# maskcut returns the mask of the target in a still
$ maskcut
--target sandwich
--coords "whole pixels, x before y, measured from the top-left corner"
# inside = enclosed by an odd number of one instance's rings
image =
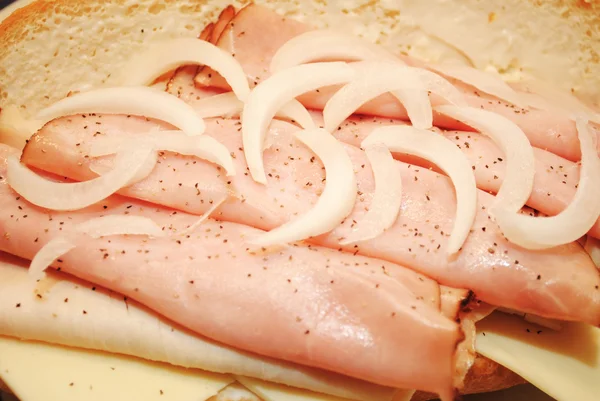
[[[225,4],[216,1],[150,2],[38,0],[13,12],[0,25],[0,187],[0,289],[0,378],[23,401],[49,396],[34,385],[49,373],[44,361],[69,367],[57,372],[57,397],[107,399],[107,394],[87,376],[67,377],[105,366],[135,373],[140,399],[296,400],[343,399],[360,401],[447,400],[474,393],[488,393],[529,382],[558,400],[594,400],[600,392],[600,292],[599,253],[600,182],[597,39],[598,3],[522,3],[523,15],[504,12],[513,3],[491,6],[465,0],[445,14],[446,2],[374,2],[345,5],[316,1]],[[519,25],[530,8],[558,26],[546,36]],[[468,28],[467,14],[485,15],[484,35],[467,39],[458,34]],[[122,381],[108,396],[131,399]],[[579,63],[549,51],[546,46],[579,59]],[[508,31],[514,44],[502,49]],[[493,28],[502,21],[513,30]]]

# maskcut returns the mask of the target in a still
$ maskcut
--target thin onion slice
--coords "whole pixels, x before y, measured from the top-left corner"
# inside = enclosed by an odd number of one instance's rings
[[[119,154],[114,164],[114,168],[100,177],[88,181],[75,183],[61,183],[48,180],[38,175],[21,164],[16,157],[8,157],[7,180],[12,189],[32,204],[52,210],[66,211],[81,209],[103,200],[131,183],[132,179],[138,176],[138,171],[146,165],[146,160],[153,156],[154,150],[149,146],[143,143],[136,147],[132,147]]]
[[[593,226],[600,215],[600,162],[592,136],[588,128],[588,120],[576,117],[576,124],[582,155],[580,173],[580,180],[574,197],[570,204],[558,215],[549,217],[535,217],[503,209],[494,210],[496,221],[504,235],[509,241],[524,248],[536,250],[549,248],[573,242],[587,233]]]
[[[47,122],[59,117],[84,113],[122,114],[142,116],[159,120],[166,122],[180,129],[190,136],[201,135],[205,130],[205,122],[199,117],[191,106],[180,99],[163,91],[147,87],[116,87],[114,88],[102,88],[80,93],[64,98],[38,113],[36,119]]]
[[[600,268],[600,240],[589,235],[587,235],[584,248],[591,258],[594,263],[599,270]]]
[[[410,126],[389,126],[376,129],[360,145],[364,147],[378,143],[384,143],[391,151],[410,154],[431,161],[444,171],[451,179],[455,188],[457,209],[454,226],[448,242],[448,253],[453,254],[459,251],[468,236],[476,215],[477,203],[477,189],[475,180],[469,160],[456,146],[453,142],[438,134],[425,130],[420,130]]]
[[[390,92],[403,104],[413,125],[420,128],[431,128],[433,119],[432,110],[426,88],[412,68],[393,63],[373,62],[354,63],[357,74],[355,79],[343,87],[332,96],[325,106],[323,112],[325,129],[329,132],[333,132],[339,125],[360,107],[369,101],[385,93]]]
[[[256,182],[264,184],[266,183],[262,153],[268,126],[278,110],[291,100],[304,93],[325,86],[347,83],[354,77],[354,70],[344,62],[333,62],[331,63],[318,63],[295,66],[276,73],[255,87],[246,101],[242,116],[242,131],[244,151],[247,163],[251,176]]]
[[[402,178],[399,168],[390,151],[384,144],[376,143],[365,147],[365,152],[373,171],[375,183],[375,190],[373,198],[368,211],[362,219],[357,222],[357,229],[340,242],[341,245],[345,245],[368,240],[378,237],[395,223],[400,212],[402,201]]]
[[[199,218],[198,220],[182,231],[177,234],[185,235],[193,232],[207,220],[228,198],[227,194],[218,200],[213,202],[212,206],[203,214]]]
[[[204,118],[222,117],[229,118],[238,117],[242,112],[244,105],[232,92],[228,92],[204,98],[195,103],[195,108],[198,114]],[[315,128],[314,122],[308,110],[296,99],[293,99],[286,104],[276,113],[276,117],[282,118],[290,120],[305,129],[310,129]]]
[[[325,128],[330,132],[334,130],[347,118],[365,103],[387,92],[391,92],[405,107],[413,126],[423,129],[431,127],[433,118],[428,92],[431,92],[441,97],[450,103],[459,106],[467,105],[463,94],[445,79],[430,71],[419,68],[409,67],[394,62],[382,61],[365,61],[351,64],[356,71],[356,78],[333,95],[326,105],[324,111]]]
[[[294,37],[281,46],[272,59],[269,70],[273,73],[298,65],[318,61],[349,61],[372,60],[389,60],[404,64],[401,60],[381,47],[356,37],[330,30],[314,30]]]
[[[522,88],[528,91],[519,93],[519,94],[529,106],[537,109],[561,113],[566,111],[574,116],[573,119],[579,115],[583,115],[591,122],[600,124],[600,113],[592,109],[572,94],[552,86],[545,82],[535,80],[531,80],[521,84]]]
[[[429,65],[428,68],[444,76],[455,79],[473,87],[483,92],[505,101],[515,106],[522,108],[526,108],[527,104],[513,88],[512,88],[498,76],[488,72],[479,70],[468,66],[460,65]]]
[[[22,150],[25,146],[32,135],[36,133],[43,125],[41,122],[28,119],[24,116],[20,109],[13,105],[0,108],[0,142],[16,148]]]
[[[325,233],[334,229],[350,214],[353,209],[357,194],[357,185],[352,162],[343,145],[324,129],[315,129],[296,132],[296,137],[315,153],[318,158],[323,162],[327,179],[324,190],[314,207],[305,213],[290,221],[249,241],[253,244],[259,246],[281,245],[302,240]]]
[[[98,238],[106,236],[119,235],[143,235],[156,238],[166,236],[160,226],[155,223],[152,219],[141,216],[113,215],[107,215],[100,217],[91,219],[77,225],[75,229],[78,232],[89,236],[93,238]]]
[[[45,270],[57,259],[76,247],[76,244],[72,241],[63,237],[59,237],[50,241],[38,251],[32,260],[29,268],[28,275],[34,280],[39,280],[45,277]]]
[[[76,233],[84,234],[94,238],[117,235],[145,235],[151,237],[161,237],[165,235],[161,228],[152,220],[148,218],[140,216],[109,215],[101,217],[94,218],[79,224],[74,228]],[[43,278],[45,274],[45,270],[57,259],[76,247],[75,241],[65,237],[57,237],[50,241],[38,251],[32,260],[29,270],[29,274],[32,278],[37,280]]]
[[[158,77],[182,65],[188,65],[195,64],[207,66],[220,74],[230,86],[239,100],[245,101],[250,91],[247,77],[240,63],[228,52],[219,48],[211,43],[193,38],[177,38],[155,44],[141,53],[132,57],[122,69],[120,85],[150,85]]]
[[[176,153],[187,156],[194,156],[218,165],[224,168],[228,176],[235,176],[235,166],[230,152],[227,147],[222,144],[214,138],[207,135],[197,136],[191,137],[184,134],[180,131],[154,131],[148,133],[143,136],[143,140],[151,146],[155,151],[167,151]],[[99,157],[122,152],[124,148],[130,147],[136,140],[130,138],[111,137],[98,139],[92,144],[90,152],[90,157]]]
[[[491,209],[492,216],[495,208],[504,208],[515,213],[522,209],[531,195],[533,187],[535,171],[535,160],[532,146],[524,132],[513,122],[498,114],[480,109],[469,107],[458,107],[450,105],[437,106],[435,110],[445,115],[462,122],[476,129],[493,140],[505,155],[506,163],[505,178],[496,196],[494,204]]]

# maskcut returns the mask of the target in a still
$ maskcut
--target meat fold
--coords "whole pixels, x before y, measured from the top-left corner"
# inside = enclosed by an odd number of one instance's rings
[[[261,233],[257,229],[233,223],[209,220],[190,233],[184,231],[197,220],[196,216],[115,195],[96,205],[74,212],[53,212],[31,205],[12,190],[6,182],[6,158],[16,152],[0,144],[0,250],[29,260],[48,241],[59,236],[69,236],[78,246],[55,261],[57,269],[120,293],[137,301],[187,328],[207,337],[246,351],[328,370],[387,386],[432,391],[447,397],[453,392],[456,379],[455,360],[456,347],[463,335],[457,323],[440,312],[440,288],[435,282],[406,268],[388,262],[321,247],[301,244],[275,249],[256,249],[246,244],[246,239]],[[144,216],[150,218],[162,227],[167,237],[114,236],[96,239],[72,233],[79,222],[109,214]]]
[[[224,30],[216,44],[223,49],[235,55],[236,60],[240,62],[252,85],[259,83],[270,76],[269,67],[273,55],[287,40],[315,28],[295,20],[283,17],[272,10],[263,6],[251,4],[238,12]],[[570,118],[568,114],[530,108],[522,109],[483,93],[470,86],[451,79],[451,82],[464,92],[467,102],[470,106],[495,112],[502,115],[515,123],[525,132],[533,146],[540,148],[572,161],[578,161],[581,155],[575,124]],[[408,116],[403,106],[392,95],[383,95],[369,102],[359,109],[360,113],[384,117],[389,117],[407,120]],[[298,99],[308,107],[322,110],[328,100],[338,87],[330,87],[307,93]],[[199,85],[229,88],[226,82],[211,70],[205,69],[196,76],[196,81]],[[434,124],[442,128],[464,130],[470,128],[456,120],[434,113]],[[402,57],[409,65],[424,66],[423,61]],[[592,126],[598,138],[598,150],[600,153],[600,127]],[[431,95],[433,105],[443,103],[439,97]]]
[[[364,152],[350,145],[343,146],[353,162],[358,184],[358,197],[353,211],[343,223],[331,232],[308,240],[313,244],[397,263],[429,276],[444,285],[472,290],[480,300],[491,304],[551,318],[600,323],[600,275],[589,257],[578,243],[572,243],[542,251],[526,250],[512,244],[505,239],[486,211],[494,197],[483,191],[478,192],[478,211],[471,233],[458,255],[449,259],[445,248],[455,219],[455,197],[452,185],[448,178],[427,169],[397,162],[403,181],[403,195],[401,211],[396,223],[382,235],[372,240],[353,245],[339,244],[366,212],[374,193],[374,178]],[[288,123],[273,121],[267,142],[271,146],[263,153],[268,182],[265,186],[255,183],[249,175],[243,153],[239,120],[214,119],[207,121],[207,133],[228,147],[234,160],[238,174],[234,177],[226,177],[218,167],[203,161],[168,153],[161,154],[160,162],[146,179],[122,190],[122,194],[196,214],[204,213],[213,202],[228,196],[228,200],[219,209],[215,217],[221,220],[239,223],[265,230],[272,229],[309,209],[317,200],[325,185],[325,170],[317,157],[292,135],[299,129]],[[110,136],[135,137],[157,127],[157,123],[133,117],[109,115],[70,116],[50,123],[31,139],[23,154],[23,163],[76,180],[86,180],[96,176],[90,168],[89,151],[94,142]]]

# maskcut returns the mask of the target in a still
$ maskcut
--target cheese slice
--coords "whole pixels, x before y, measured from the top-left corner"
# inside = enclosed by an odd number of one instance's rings
[[[478,323],[478,332],[476,340],[476,348],[479,353],[515,372],[546,393],[559,401],[596,401],[600,399],[600,329],[584,324],[567,323],[560,331],[554,331],[525,321],[518,317],[499,313],[495,313]]]
[[[344,399],[329,395],[321,394],[277,384],[244,377],[237,377],[237,380],[251,391],[260,397],[264,401],[344,401]],[[412,390],[399,390],[393,401],[409,401],[414,393]]]
[[[28,342],[6,337],[0,337],[0,377],[21,401],[46,401],[50,400],[75,401],[204,401],[218,393],[222,389],[234,381],[232,376],[176,367],[165,364],[148,362],[134,358],[40,343]]]

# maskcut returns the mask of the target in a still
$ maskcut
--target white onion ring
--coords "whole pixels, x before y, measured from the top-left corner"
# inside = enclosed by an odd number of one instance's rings
[[[144,142],[150,145],[156,151],[167,151],[177,153],[188,156],[194,156],[218,165],[224,168],[228,176],[235,176],[235,166],[229,150],[222,144],[212,137],[206,135],[190,137],[184,134],[180,131],[152,131],[143,136]],[[98,138],[92,144],[89,157],[99,157],[122,152],[124,147],[127,148],[135,144],[138,140],[129,138],[113,137],[107,138]]]
[[[600,269],[600,240],[589,235],[587,235],[585,243],[584,248],[591,258],[597,268]]]
[[[573,242],[587,233],[593,226],[600,215],[600,162],[592,136],[588,129],[588,120],[576,117],[576,125],[582,154],[579,184],[574,197],[570,204],[559,214],[551,217],[535,217],[510,211],[505,209],[498,209],[494,211],[496,220],[501,230],[508,240],[524,248],[536,250],[549,248]]]
[[[158,77],[182,65],[188,65],[195,64],[207,66],[221,75],[231,87],[238,99],[245,101],[250,91],[247,77],[240,63],[228,52],[206,41],[199,40],[195,38],[178,38],[154,44],[149,48],[131,58],[122,69],[120,85],[150,85]]]
[[[231,118],[240,116],[245,105],[231,92],[224,93],[204,98],[194,104],[194,108],[201,117],[206,118],[220,117]],[[312,117],[306,108],[296,99],[293,99],[286,104],[276,113],[276,117],[290,120],[305,129],[316,128]]]
[[[25,118],[19,109],[15,105],[0,108],[0,142],[16,148],[20,150],[24,148],[28,141],[43,125],[41,122]]]
[[[426,88],[413,68],[394,63],[382,62],[363,62],[353,64],[352,67],[356,69],[356,78],[336,92],[325,105],[323,112],[325,129],[331,133],[346,119],[365,103],[385,93],[390,92],[403,104],[413,125],[420,128],[431,128],[433,119],[432,110]]]
[[[152,220],[148,218],[139,216],[110,215],[91,219],[75,226],[74,232],[97,238],[116,235],[145,235],[151,237],[161,237],[165,235],[159,226]],[[38,251],[32,260],[29,270],[29,274],[33,279],[38,280],[45,276],[45,270],[57,259],[76,247],[75,241],[61,236],[51,240]]]
[[[108,215],[100,217],[93,218],[77,225],[75,228],[76,231],[94,238],[116,235],[143,235],[156,238],[165,236],[163,230],[150,218],[139,216],[117,215]]]
[[[247,163],[251,176],[256,182],[264,184],[266,183],[262,153],[268,126],[278,110],[291,100],[304,93],[325,86],[334,85],[349,82],[354,76],[354,70],[345,63],[341,62],[333,63],[318,63],[295,66],[276,73],[255,87],[246,101],[242,116],[242,131],[244,151]]]
[[[36,253],[31,262],[28,273],[33,280],[39,280],[45,277],[45,271],[55,260],[76,247],[76,244],[72,241],[63,237],[59,237],[50,241]]]
[[[461,65],[429,65],[427,68],[447,77],[452,78],[474,87],[483,92],[520,108],[526,108],[527,104],[518,93],[499,77],[487,72],[470,67]]]
[[[453,142],[438,134],[425,130],[420,130],[410,126],[397,126],[378,127],[362,142],[361,147],[365,147],[377,143],[384,143],[392,152],[401,152],[413,155],[430,161],[442,169],[451,179],[455,188],[456,194],[457,211],[454,226],[448,242],[448,253],[453,254],[459,251],[468,236],[476,215],[477,203],[477,189],[475,180],[469,160],[456,146]]]
[[[251,244],[264,247],[274,245],[279,245],[299,241],[331,231],[341,223],[343,219],[349,215],[353,209],[357,194],[357,185],[352,162],[343,145],[324,129],[316,129],[297,132],[296,137],[314,152],[324,165],[327,179],[325,187],[322,193],[314,207],[296,218],[270,231],[250,240]]]
[[[490,210],[492,215],[495,208],[504,208],[516,213],[525,205],[531,195],[533,188],[535,169],[535,160],[533,150],[528,138],[522,130],[513,122],[498,114],[480,109],[469,107],[458,107],[450,105],[437,106],[435,110],[445,115],[462,122],[476,129],[493,140],[505,155],[507,165],[504,180],[496,196],[494,204]]]
[[[212,206],[203,214],[199,218],[198,220],[182,231],[177,234],[185,235],[193,232],[207,220],[229,197],[226,195],[218,200],[213,202]]]
[[[369,209],[363,218],[357,222],[357,228],[349,235],[344,240],[340,241],[340,245],[345,245],[368,240],[378,237],[395,223],[400,212],[402,201],[402,179],[399,167],[388,148],[383,144],[376,143],[365,147],[365,152],[371,166],[373,172],[375,183],[375,191]]]
[[[381,47],[356,37],[330,30],[314,30],[294,37],[281,46],[271,60],[270,71],[274,73],[298,65],[316,61],[348,61],[371,60],[388,60],[403,64],[401,60]]]
[[[142,143],[135,147],[132,147],[121,153],[116,158],[113,169],[100,177],[88,181],[75,183],[61,183],[48,180],[38,175],[21,164],[16,157],[8,157],[7,181],[11,188],[29,202],[38,206],[53,210],[65,211],[82,209],[105,199],[125,186],[129,185],[135,177],[139,177],[138,173],[146,164],[147,159],[154,156],[154,151],[151,146]]]
[[[205,130],[204,121],[199,117],[191,106],[180,99],[163,91],[147,87],[119,87],[115,88],[102,88],[76,94],[62,99],[38,113],[36,119],[47,122],[59,117],[85,113],[122,114],[142,116],[164,121],[180,129],[190,136],[201,135]]]

